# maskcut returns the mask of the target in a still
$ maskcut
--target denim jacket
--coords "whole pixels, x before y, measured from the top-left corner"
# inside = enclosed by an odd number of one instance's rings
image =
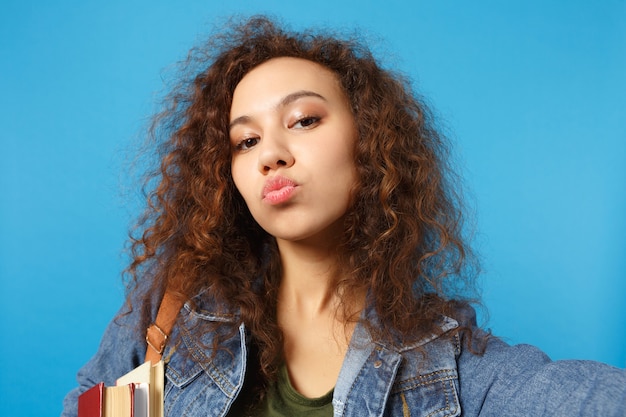
[[[538,349],[527,345],[510,346],[495,338],[490,338],[483,355],[472,354],[457,337],[445,334],[460,325],[456,320],[445,318],[440,322],[440,332],[415,343],[400,348],[373,341],[362,325],[356,327],[334,390],[333,406],[335,417],[398,416],[427,417],[462,416],[626,416],[626,371],[591,361],[552,361]],[[216,333],[229,326],[219,327],[217,331],[204,333],[199,339],[196,330],[206,321],[231,323],[235,326],[239,323],[237,314],[225,313],[218,303],[198,297],[193,310],[188,303],[182,309],[171,339],[179,342],[166,348],[163,356],[166,361],[165,402],[165,415],[180,417],[226,416],[243,383],[248,355],[246,329],[240,324],[237,333],[221,333],[222,347],[210,361],[212,341]],[[113,386],[115,379],[142,363],[145,352],[145,341],[136,326],[140,309],[136,308],[132,313],[118,316],[107,328],[97,353],[78,373],[79,386],[65,397],[63,417],[76,417],[78,395],[100,381]],[[372,309],[363,313],[376,320]]]

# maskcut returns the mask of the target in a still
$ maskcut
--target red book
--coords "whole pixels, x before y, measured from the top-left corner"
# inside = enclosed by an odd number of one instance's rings
[[[101,382],[79,396],[78,401],[78,417],[103,417],[103,407],[104,403],[103,399],[105,386],[103,382]]]

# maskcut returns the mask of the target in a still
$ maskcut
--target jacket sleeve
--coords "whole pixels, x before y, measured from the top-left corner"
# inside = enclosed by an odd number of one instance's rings
[[[509,346],[494,337],[488,342],[484,355],[476,355],[469,352],[462,352],[458,362],[461,403],[464,416],[581,416],[626,417],[626,371],[597,362],[587,361],[552,361],[542,352],[534,347],[526,345]]]
[[[104,382],[107,387],[115,384],[116,379],[133,369],[144,361],[146,347],[144,334],[139,328],[142,307],[133,301],[132,309],[126,304],[122,307],[116,316],[109,324],[103,335],[97,352],[78,372],[77,376],[78,386],[67,394],[64,400],[61,417],[76,417],[78,396],[99,382]]]

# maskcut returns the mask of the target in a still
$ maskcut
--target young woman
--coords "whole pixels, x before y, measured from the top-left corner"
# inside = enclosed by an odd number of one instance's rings
[[[532,346],[508,346],[475,327],[474,313],[466,299],[476,265],[463,237],[461,206],[443,139],[434,128],[427,110],[401,78],[380,68],[367,49],[358,43],[310,33],[287,33],[265,18],[254,18],[218,36],[196,54],[193,79],[183,81],[171,96],[170,107],[156,119],[155,134],[162,140],[158,151],[161,161],[145,214],[133,243],[132,286],[126,306],[107,329],[98,353],[79,373],[80,386],[66,396],[64,416],[75,416],[77,396],[100,380],[112,385],[115,379],[140,364],[146,354],[145,329],[154,321],[165,292],[177,311],[163,354],[166,365],[165,415],[172,416],[478,416],[626,416],[626,372],[602,364],[587,362],[553,362]]]

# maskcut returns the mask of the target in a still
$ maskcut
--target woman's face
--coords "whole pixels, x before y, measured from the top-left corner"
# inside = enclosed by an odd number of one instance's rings
[[[235,88],[230,114],[230,137],[232,148],[232,173],[235,184],[245,201],[252,215],[262,228],[279,240],[329,242],[342,228],[342,219],[349,206],[356,175],[353,153],[356,137],[355,122],[347,99],[334,73],[322,66],[307,60],[284,57],[270,60],[251,70]]]

